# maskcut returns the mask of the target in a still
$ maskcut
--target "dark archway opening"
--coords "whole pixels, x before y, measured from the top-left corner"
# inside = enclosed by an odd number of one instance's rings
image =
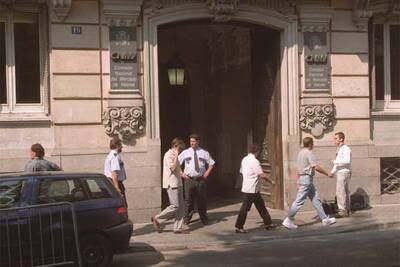
[[[260,157],[265,171],[270,172],[269,181],[264,183],[263,190],[268,206],[278,208],[282,207],[282,167],[279,69],[280,69],[280,31],[252,24],[235,22],[216,23],[209,21],[190,21],[163,25],[158,28],[159,88],[161,148],[163,155],[174,137],[180,137],[188,144],[188,137],[193,131],[201,136],[201,146],[210,152],[216,162],[216,167],[210,178],[208,187],[210,195],[228,197],[239,194],[241,185],[241,176],[239,172],[241,159],[247,154],[248,145],[255,141],[264,147]],[[167,71],[168,67],[174,59],[178,61],[186,68],[186,83],[182,86],[169,86]]]

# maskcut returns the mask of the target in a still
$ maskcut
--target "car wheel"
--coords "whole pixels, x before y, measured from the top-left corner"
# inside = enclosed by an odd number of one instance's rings
[[[103,236],[98,234],[92,234],[84,236],[81,240],[80,245],[81,257],[83,266],[88,267],[107,267],[112,263],[113,254],[109,240]]]

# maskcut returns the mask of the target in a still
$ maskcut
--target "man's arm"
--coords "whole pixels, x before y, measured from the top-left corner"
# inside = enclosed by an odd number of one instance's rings
[[[62,171],[62,170],[56,163],[49,161],[48,161],[50,169],[49,167],[50,172],[51,171]]]
[[[204,174],[203,176],[205,180],[206,179],[207,179],[214,167],[215,163],[215,162],[212,158],[208,152],[207,153],[207,159],[206,159],[208,164],[208,168]]]
[[[114,171],[112,171],[111,174],[112,181],[114,186],[120,194],[121,192],[118,185],[118,174],[116,170]]]
[[[256,170],[256,172],[259,178],[267,179],[265,178],[267,178],[267,174],[263,172],[260,162],[257,160],[255,163],[254,161],[255,165],[256,166],[254,166]]]
[[[34,170],[33,166],[32,161],[28,161],[30,162],[27,162],[24,168],[24,172],[34,172]]]
[[[206,171],[203,176],[205,180],[206,179],[207,179],[214,167],[214,165],[209,165],[207,170]]]
[[[314,167],[316,171],[317,171],[327,176],[330,176],[330,173],[329,173],[324,169],[320,166],[319,165],[315,165]]]
[[[111,160],[111,176],[114,187],[116,188],[119,193],[121,193],[121,192],[118,185],[118,171],[120,171],[121,170],[119,162],[119,159],[117,155],[115,155]]]
[[[168,162],[169,169],[170,169],[172,173],[176,170],[178,162],[178,157],[179,153],[178,153],[177,149],[172,149],[173,153],[167,158]]]

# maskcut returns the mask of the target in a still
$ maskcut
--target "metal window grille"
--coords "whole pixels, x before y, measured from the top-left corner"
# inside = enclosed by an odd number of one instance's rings
[[[400,158],[381,158],[381,193],[384,194],[393,194],[400,193]]]

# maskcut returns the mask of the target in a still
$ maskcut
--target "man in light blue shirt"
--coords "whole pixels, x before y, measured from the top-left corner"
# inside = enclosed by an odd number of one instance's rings
[[[104,170],[104,174],[110,179],[114,186],[117,190],[123,197],[125,201],[125,205],[127,202],[125,191],[125,188],[123,183],[126,179],[126,174],[123,161],[120,154],[122,151],[122,142],[116,137],[110,140],[110,151],[105,160]]]
[[[179,163],[184,165],[184,169],[181,177],[184,179],[184,186],[186,210],[185,224],[189,224],[194,212],[195,197],[200,218],[204,225],[208,224],[207,209],[207,196],[206,192],[207,186],[206,182],[214,166],[215,162],[207,151],[199,147],[200,140],[198,134],[192,134],[190,137],[190,148],[186,149],[179,156]]]

